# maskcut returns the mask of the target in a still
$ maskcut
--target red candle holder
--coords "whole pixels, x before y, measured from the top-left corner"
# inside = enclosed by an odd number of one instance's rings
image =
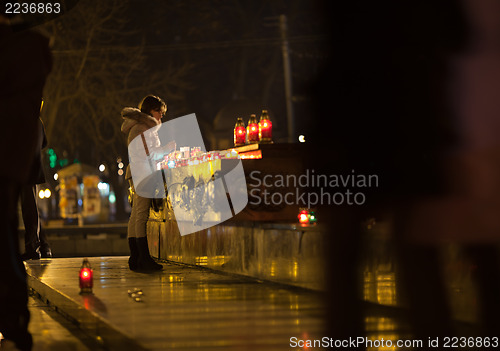
[[[301,224],[308,224],[309,222],[309,215],[307,210],[301,210],[298,215],[298,219]]]
[[[300,211],[297,217],[299,222],[302,226],[311,226],[316,225],[317,221],[316,215],[314,209],[304,208],[300,208]]]
[[[236,146],[240,146],[245,145],[246,133],[245,126],[242,118],[240,116],[237,120],[234,130],[234,145]]]
[[[258,143],[260,139],[259,138],[259,128],[255,114],[252,114],[250,117],[247,128],[247,139],[248,143]]]
[[[80,290],[81,288],[80,294],[92,294],[93,282],[93,272],[90,265],[88,259],[84,259],[81,266],[79,274],[79,280]]]
[[[269,117],[267,110],[263,110],[260,118],[259,125],[259,137],[260,141],[265,143],[268,142],[272,142],[272,123]]]

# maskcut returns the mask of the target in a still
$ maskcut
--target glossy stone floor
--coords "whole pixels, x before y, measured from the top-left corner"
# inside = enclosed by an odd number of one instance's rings
[[[91,344],[90,349],[127,350],[304,350],[308,348],[291,347],[290,338],[313,340],[328,336],[325,331],[325,305],[319,292],[273,284],[180,264],[167,263],[162,272],[150,274],[132,272],[127,267],[127,257],[90,257],[90,262],[94,271],[94,295],[79,295],[78,274],[83,258],[60,258],[26,262],[30,285],[40,301],[30,307],[42,311],[44,302],[56,309],[71,322],[72,328],[62,332],[61,341],[50,332],[52,323],[49,318],[34,317],[30,326],[34,333],[36,346],[39,350],[54,349],[65,343],[75,343],[68,349],[83,350]],[[396,276],[397,267],[393,252],[383,236],[374,232],[361,266],[360,278],[362,282],[367,338],[373,340],[408,340],[412,338],[403,297],[400,293]],[[471,280],[471,266],[456,248],[448,247],[442,251],[450,302],[459,335],[476,336],[477,297]],[[411,350],[411,347],[368,347],[367,350]],[[83,341],[79,343],[64,337],[68,332]],[[84,331],[88,335],[83,338],[80,331]],[[56,347],[45,347],[53,342]],[[140,289],[143,294],[134,293]]]
[[[319,293],[289,288],[274,284],[268,284],[232,275],[225,275],[184,265],[165,264],[162,272],[150,274],[131,272],[127,265],[127,257],[96,257],[89,260],[94,272],[94,296],[79,295],[78,274],[82,258],[45,259],[26,262],[30,285],[44,302],[48,302],[108,349],[194,350],[290,350],[290,338],[320,338],[324,336],[324,319],[323,304]],[[142,290],[142,295],[132,293],[138,289]],[[77,346],[69,348],[79,350]]]

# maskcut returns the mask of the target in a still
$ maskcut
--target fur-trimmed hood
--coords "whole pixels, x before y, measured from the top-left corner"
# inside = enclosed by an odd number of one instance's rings
[[[130,133],[131,128],[138,124],[142,124],[148,129],[155,126],[160,124],[161,122],[157,120],[153,117],[140,111],[139,109],[130,107],[126,107],[121,111],[122,119],[123,117],[123,122],[121,127],[121,131],[126,134]]]
[[[121,112],[123,122],[121,127],[121,131],[127,135],[127,145],[129,145],[136,137],[150,129],[154,127],[160,128],[161,121],[157,120],[153,117],[140,111],[139,109],[130,107],[125,107]],[[126,172],[126,179],[131,179],[131,174],[130,165],[128,165]],[[153,146],[159,146],[159,139],[156,139]],[[148,144],[152,141],[149,139]]]

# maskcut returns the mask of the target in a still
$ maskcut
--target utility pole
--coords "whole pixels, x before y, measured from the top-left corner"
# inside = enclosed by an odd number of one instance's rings
[[[281,35],[283,63],[284,73],[285,92],[286,106],[287,115],[288,133],[288,142],[292,143],[295,142],[295,122],[294,118],[293,105],[291,65],[289,51],[289,46],[287,32],[287,20],[286,15],[283,14],[279,16],[280,31]]]

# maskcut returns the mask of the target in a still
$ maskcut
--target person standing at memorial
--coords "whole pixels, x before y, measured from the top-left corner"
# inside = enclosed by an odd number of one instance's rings
[[[149,253],[146,228],[149,215],[149,209],[151,205],[151,198],[142,197],[138,195],[134,188],[131,170],[129,165],[126,172],[126,179],[128,180],[133,193],[132,208],[131,214],[129,219],[127,235],[131,254],[129,260],[129,267],[131,270],[146,271],[156,271],[162,269],[162,265],[155,262],[151,257]],[[140,103],[138,108],[127,107],[122,110],[122,114],[123,122],[121,128],[122,132],[127,135],[127,145],[149,129],[160,125],[162,117],[166,113],[167,109],[166,103],[160,98],[152,95],[147,95]],[[159,146],[159,140],[157,140],[157,145],[153,146]]]

